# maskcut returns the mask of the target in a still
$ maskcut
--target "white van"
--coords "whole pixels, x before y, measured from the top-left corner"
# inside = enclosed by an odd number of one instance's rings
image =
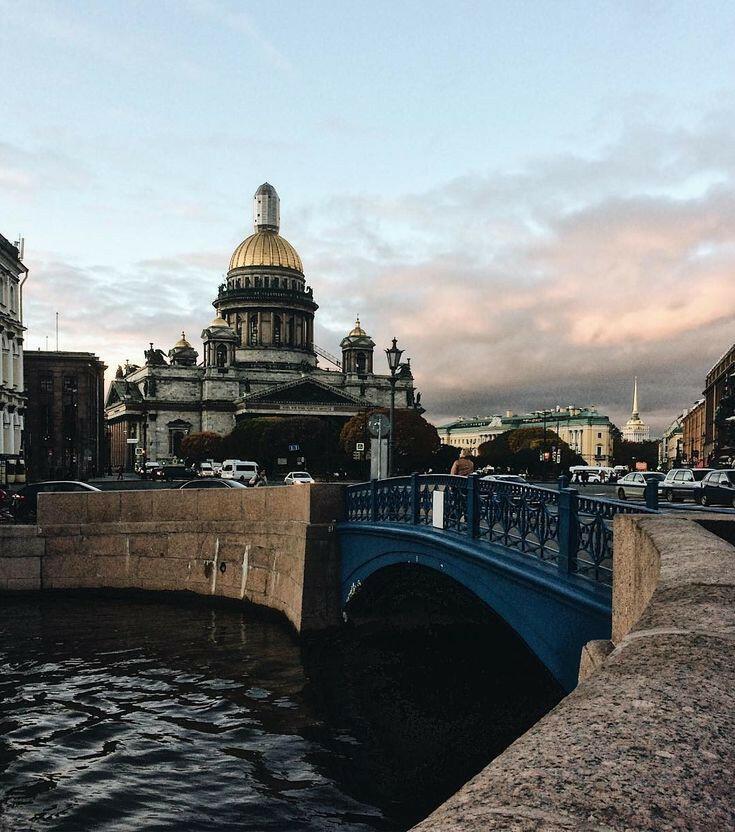
[[[223,479],[234,479],[249,485],[253,485],[258,472],[258,466],[256,462],[252,461],[245,461],[233,459],[223,461],[220,476]]]
[[[569,469],[572,483],[582,482],[593,483],[597,483],[614,482],[616,478],[615,471],[612,467],[602,466],[571,466]]]

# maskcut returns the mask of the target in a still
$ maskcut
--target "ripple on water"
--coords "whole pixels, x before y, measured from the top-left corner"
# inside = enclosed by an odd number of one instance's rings
[[[396,830],[379,810],[351,794],[316,763],[327,751],[331,732],[303,699],[305,680],[297,643],[281,623],[233,608],[212,608],[203,604],[90,596],[4,599],[0,640],[0,829],[97,830]]]

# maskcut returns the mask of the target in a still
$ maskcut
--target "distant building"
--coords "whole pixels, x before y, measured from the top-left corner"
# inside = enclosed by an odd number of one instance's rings
[[[450,445],[461,449],[465,448],[474,451],[482,444],[494,438],[508,429],[502,425],[502,417],[498,415],[484,417],[462,418],[436,428],[442,445]]]
[[[39,351],[26,353],[26,379],[29,405],[26,428],[26,456],[29,479],[37,480],[53,478],[84,479],[103,473],[107,460],[104,426],[104,374],[106,366],[96,355],[86,352]]]
[[[513,415],[509,410],[505,417],[497,416],[462,418],[437,428],[442,444],[450,445],[475,451],[483,443],[494,439],[500,434],[519,428],[545,428],[554,432],[590,465],[609,465],[612,461],[612,441],[611,424],[608,417],[597,412],[596,408],[558,407],[553,410],[537,411],[522,415]]]
[[[23,436],[26,401],[24,390],[23,332],[21,301],[21,274],[27,274],[27,270],[22,262],[19,247],[9,242],[4,236],[0,235],[0,483],[23,481],[25,477],[23,463]]]
[[[735,372],[735,344],[728,349],[728,350],[707,373],[704,392],[705,406],[704,427],[705,439],[704,437],[703,457],[708,461],[713,457],[717,448],[719,439],[715,422],[716,411],[724,392],[728,376]]]
[[[508,416],[501,419],[505,430],[521,428],[546,428],[555,432],[563,442],[567,443],[571,449],[583,457],[587,465],[607,466],[612,464],[613,452],[612,426],[608,416],[598,413],[595,407],[579,408],[571,406],[564,408],[558,407],[553,410],[532,412],[521,416]]]
[[[683,465],[684,452],[683,447],[683,421],[687,412],[686,409],[675,418],[669,426],[664,430],[661,441],[659,444],[659,467],[666,470]]]
[[[705,467],[706,455],[704,451],[706,430],[706,403],[704,397],[696,402],[693,406],[684,416],[682,420],[682,463],[694,467]]]
[[[641,419],[639,411],[637,378],[635,378],[634,383],[633,401],[631,417],[627,421],[623,429],[622,434],[624,440],[638,443],[650,440],[650,427]]]

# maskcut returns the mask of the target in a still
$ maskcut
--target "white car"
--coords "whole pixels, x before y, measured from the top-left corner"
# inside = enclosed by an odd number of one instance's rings
[[[316,482],[309,473],[304,471],[298,471],[296,472],[289,472],[284,479],[284,484],[308,484]]]
[[[503,474],[492,474],[487,476],[483,476],[482,479],[486,481],[491,481],[501,483],[511,483],[528,485],[527,479],[523,475]]]

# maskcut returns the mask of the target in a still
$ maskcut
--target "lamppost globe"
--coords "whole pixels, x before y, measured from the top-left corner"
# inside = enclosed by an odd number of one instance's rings
[[[403,351],[397,347],[397,340],[394,336],[392,340],[392,346],[384,351],[387,357],[388,365],[392,375],[396,372],[400,364],[400,361]]]

